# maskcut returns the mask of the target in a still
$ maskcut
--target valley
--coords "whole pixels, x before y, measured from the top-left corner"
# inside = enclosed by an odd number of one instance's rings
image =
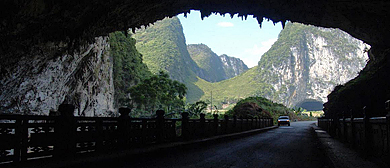
[[[345,83],[356,76],[365,65],[368,58],[365,51],[369,46],[338,29],[329,29],[289,22],[281,32],[278,39],[273,45],[260,59],[257,66],[250,69],[239,59],[230,57],[232,64],[227,65],[221,61],[220,57],[204,44],[186,44],[184,35],[178,19],[174,17],[164,19],[145,29],[138,30],[133,36],[137,41],[137,47],[151,71],[164,70],[170,74],[172,79],[185,83],[188,87],[187,102],[192,103],[199,100],[211,101],[211,91],[214,105],[219,109],[235,103],[241,99],[251,96],[259,96],[267,98],[275,102],[284,104],[290,108],[306,102],[312,102],[323,105],[327,100],[327,96],[335,86]],[[169,65],[156,65],[157,62],[170,63]],[[230,73],[225,69],[236,69],[236,72]],[[153,42],[153,47],[147,47]],[[155,34],[149,32],[160,32]]]

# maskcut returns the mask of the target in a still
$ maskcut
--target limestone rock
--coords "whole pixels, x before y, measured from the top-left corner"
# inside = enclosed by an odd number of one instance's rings
[[[54,56],[50,51],[42,51],[43,53],[32,58],[28,57],[21,59],[16,66],[13,71],[9,73],[0,80],[0,107],[1,113],[28,114],[47,115],[51,109],[56,111],[59,105],[63,103],[68,103],[76,105],[75,115],[92,116],[104,116],[113,113],[114,89],[112,74],[112,61],[109,55],[108,48],[109,50],[108,37],[96,37],[94,43],[85,45],[73,54],[65,54],[61,56]],[[61,46],[48,45],[51,50],[56,50],[61,49]]]
[[[272,59],[271,64],[266,62],[259,64],[259,69],[263,76],[269,76],[265,78],[265,82],[273,86],[275,94],[273,96],[269,95],[267,97],[273,100],[284,104],[291,107],[307,102],[315,102],[322,103],[327,102],[327,96],[333,89],[337,85],[343,84],[356,77],[366,64],[368,59],[367,53],[365,51],[369,46],[361,41],[338,29],[333,29],[321,28],[293,23],[295,24],[288,24],[279,37],[280,42],[276,42],[272,48],[263,56],[265,61],[267,59]],[[273,50],[278,51],[276,55],[270,54]],[[275,48],[282,48],[287,48],[278,50]],[[273,61],[279,59],[281,61]]]

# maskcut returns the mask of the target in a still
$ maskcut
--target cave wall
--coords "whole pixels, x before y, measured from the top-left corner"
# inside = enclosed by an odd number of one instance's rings
[[[370,117],[381,117],[386,116],[387,112],[385,109],[385,101],[390,100],[390,81],[389,83],[390,75],[390,49],[371,49],[369,56],[370,59],[366,66],[359,74],[359,76],[343,85],[336,86],[332,93],[328,95],[328,101],[324,105],[324,110],[326,118],[343,117],[341,116],[351,117],[352,114],[355,117],[363,117],[365,112]]]
[[[24,57],[19,60],[14,71],[4,74],[0,80],[0,113],[26,114],[41,115],[48,115],[50,111],[56,111],[59,105],[63,103],[70,103],[76,105],[75,116],[103,116],[113,114],[114,88],[112,74],[113,63],[108,51],[109,47],[108,41],[108,37],[96,37],[94,43],[81,46],[71,54],[64,54],[59,56],[55,56],[56,51],[62,50],[64,46],[49,43],[45,45],[44,50],[40,50]]]
[[[259,0],[255,1],[249,0],[238,1],[230,0],[184,0],[180,1],[172,0],[161,1],[157,0],[134,0],[130,1],[126,0],[105,1],[101,0],[91,1],[84,0],[76,1],[21,0],[5,0],[0,3],[0,18],[2,22],[0,26],[3,47],[1,53],[24,46],[31,42],[38,43],[48,41],[66,41],[70,42],[87,40],[92,41],[94,37],[105,35],[116,30],[125,30],[150,24],[167,16],[174,16],[178,14],[188,12],[192,9],[200,10],[203,18],[214,12],[222,14],[229,13],[237,13],[241,16],[252,15],[258,18],[260,25],[264,16],[276,22],[283,22],[287,20],[325,27],[336,27],[345,31],[371,45],[390,46],[387,42],[390,36],[389,14],[390,2],[385,0],[380,0],[373,2],[369,0],[349,1],[327,0],[297,0],[293,1],[287,0]],[[17,41],[10,47],[6,48],[3,41]]]

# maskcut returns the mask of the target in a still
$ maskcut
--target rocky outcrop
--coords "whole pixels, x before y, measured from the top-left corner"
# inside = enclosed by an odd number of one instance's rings
[[[50,110],[56,111],[59,105],[63,103],[69,103],[76,106],[75,115],[88,116],[104,116],[113,113],[114,89],[112,71],[113,64],[108,51],[109,46],[107,37],[97,37],[94,43],[85,45],[81,47],[73,53],[54,57],[53,53],[45,51],[32,57],[26,57],[20,60],[16,66],[15,71],[10,72],[3,76],[0,81],[0,107],[1,113],[28,114],[47,115]],[[61,49],[61,47],[48,44],[51,51]]]
[[[349,117],[352,115],[355,117],[364,117],[364,111],[368,117],[382,117],[388,114],[385,103],[390,99],[390,82],[388,82],[390,75],[389,71],[390,67],[390,50],[385,50],[385,52],[371,52],[372,48],[369,52],[369,60],[366,67],[359,73],[359,76],[350,81],[345,84],[337,86],[328,96],[328,101],[324,105],[324,111],[327,118],[341,117],[344,116]]]
[[[327,96],[333,89],[336,85],[343,84],[356,77],[361,70],[365,65],[368,58],[365,51],[368,46],[361,41],[354,38],[348,34],[337,29],[328,29],[294,23],[295,24],[288,24],[281,33],[278,40],[267,53],[264,54],[259,64],[259,73],[262,76],[268,76],[263,81],[273,86],[275,95],[268,97],[275,101],[280,102],[291,107],[305,102],[314,100],[322,104],[327,101]]]
[[[226,54],[222,54],[224,55],[219,56],[223,64],[223,68],[225,72],[227,80],[228,79],[234,77],[243,73],[248,70],[248,68],[247,66],[241,59],[233,57],[227,56]]]
[[[203,44],[190,44],[186,46],[191,57],[196,63],[200,69],[200,71],[195,71],[196,74],[201,78],[209,82],[218,82],[224,80],[229,79],[238,75],[248,70],[248,68],[243,61],[238,58],[228,56],[225,54],[219,56],[210,49],[207,45]]]

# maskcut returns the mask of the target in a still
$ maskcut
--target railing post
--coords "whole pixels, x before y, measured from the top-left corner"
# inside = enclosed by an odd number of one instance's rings
[[[254,119],[252,116],[251,120],[250,129],[253,129],[254,125],[253,127]]]
[[[128,148],[130,144],[130,140],[129,127],[131,120],[130,122],[130,117],[129,115],[131,111],[131,109],[123,107],[118,109],[120,114],[118,121],[118,134],[117,138],[119,143],[118,145],[124,145],[120,147],[122,148]]]
[[[96,142],[96,150],[98,151],[102,149],[103,145],[103,120],[100,118],[99,117],[96,121],[96,126],[95,124],[96,130],[96,135],[97,133],[96,139],[97,137]]]
[[[240,118],[240,131],[243,131],[244,129],[244,125],[243,127],[244,123],[244,120],[242,116]]]
[[[346,114],[344,110],[343,113],[343,134],[344,138],[343,136],[344,142],[348,142],[348,134],[347,129],[348,131],[346,121]]]
[[[264,126],[264,119],[262,118],[259,119],[260,124],[260,128],[263,128]]]
[[[229,121],[229,116],[228,115],[224,115],[224,119],[225,123],[224,128],[224,132],[225,134],[229,133],[229,127],[228,129],[229,125],[228,127]]]
[[[205,137],[205,131],[206,133],[205,126],[205,114],[201,113],[200,116],[200,135],[201,137]]]
[[[189,140],[189,129],[188,125],[189,119],[189,114],[188,112],[184,112],[180,115],[182,115],[182,123],[181,127],[182,129],[182,133],[181,137],[182,136],[184,140]]]
[[[249,118],[247,116],[246,118],[246,125],[245,123],[246,127],[245,125],[245,130],[249,130],[249,124],[250,126],[249,122]]]
[[[272,126],[273,124],[273,118],[271,118],[269,119],[269,123],[268,127]]]
[[[76,125],[74,117],[74,106],[70,104],[61,104],[58,110],[60,113],[55,123],[56,142],[54,148],[54,156],[58,158],[71,157],[75,156],[76,150],[76,136],[75,138],[76,132]]]
[[[366,105],[365,107],[364,105],[363,109],[364,119],[363,117],[364,131],[364,145],[365,155],[369,156],[372,150],[371,149],[371,138],[372,136],[371,131],[370,118],[369,110]]]
[[[214,135],[218,135],[218,127],[219,125],[218,114],[213,114],[214,128],[215,130]]]
[[[170,137],[170,138],[172,141],[176,141],[177,140],[177,136],[176,132],[177,134],[176,129],[176,120],[172,120],[172,128],[170,128],[170,132],[172,132],[170,134],[174,137]]]
[[[14,155],[13,155],[14,157],[13,162],[16,163],[21,161],[22,159],[22,155],[21,153],[23,148],[24,151],[24,147],[22,146],[26,146],[22,143],[29,137],[24,135],[24,128],[22,124],[24,123],[24,119],[16,119],[15,124],[15,135],[17,142],[16,146],[15,144]],[[23,151],[25,153],[28,151],[26,150],[25,152]]]
[[[156,136],[157,140],[157,143],[162,143],[164,140],[164,117],[165,111],[161,110],[157,110],[156,113],[157,116],[156,121],[156,126],[157,132]]]
[[[387,132],[387,149],[385,149],[387,153],[388,152],[389,154],[390,150],[390,100],[387,100],[385,103],[385,108],[387,112],[386,118]]]
[[[142,128],[141,133],[142,131],[141,135],[142,134],[141,142],[142,144],[146,144],[147,142],[148,131],[147,128],[148,130],[147,125],[147,120],[143,119],[142,122]]]
[[[330,126],[328,128],[328,132],[332,137],[336,137],[337,130],[337,126],[336,123],[337,125],[336,121],[337,119],[336,110],[335,112],[331,114],[331,121],[329,122]]]
[[[351,125],[350,123],[351,127],[351,139],[350,137],[352,145],[354,148],[355,146],[355,131],[354,116],[352,109],[350,112],[351,114],[351,120],[350,118]]]
[[[233,132],[237,132],[237,117],[235,114],[233,117]]]

